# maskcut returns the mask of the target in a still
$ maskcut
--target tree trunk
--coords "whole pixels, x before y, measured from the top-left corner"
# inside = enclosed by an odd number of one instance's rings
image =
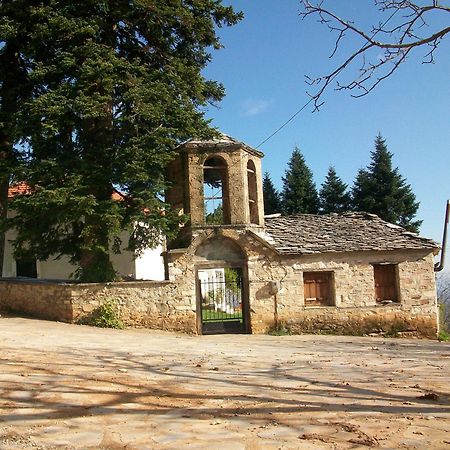
[[[7,206],[8,198],[8,194],[9,184],[8,180],[4,179],[0,181],[0,224],[4,222],[7,216],[7,212],[8,208]],[[0,277],[4,276],[3,275],[3,271],[5,254],[5,232],[0,230]]]
[[[113,107],[112,92],[108,92],[100,81],[99,85],[95,82],[92,94],[100,92],[104,95],[111,94],[111,100],[102,105],[102,113],[100,117],[87,119],[84,122],[82,131],[84,144],[84,154],[85,164],[90,165],[91,171],[86,180],[89,194],[94,196],[98,202],[101,210],[101,202],[110,202],[113,190],[110,180],[112,168],[108,166],[108,161],[111,161],[111,153],[114,141],[113,134]],[[109,219],[102,217],[103,212],[99,211],[85,217],[82,248],[80,254],[80,280],[88,282],[106,282],[115,280],[117,276],[109,256],[110,240]],[[111,15],[112,8],[111,1],[108,1],[109,7],[105,17],[105,33],[103,38],[107,48],[114,49],[115,41],[114,21]]]
[[[109,233],[105,226],[97,221],[95,215],[86,217],[83,247],[80,254],[80,270],[78,280],[85,282],[107,282],[116,280],[116,273],[111,262],[109,255]]]

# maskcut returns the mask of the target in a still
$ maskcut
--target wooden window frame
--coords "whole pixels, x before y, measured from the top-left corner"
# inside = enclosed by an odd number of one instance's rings
[[[334,272],[328,271],[311,271],[307,272],[303,272],[303,283],[304,303],[306,307],[318,307],[335,306],[334,291]]]
[[[398,264],[390,264],[373,264],[374,276],[374,293],[376,304],[386,302],[400,303],[400,297],[398,273]]]

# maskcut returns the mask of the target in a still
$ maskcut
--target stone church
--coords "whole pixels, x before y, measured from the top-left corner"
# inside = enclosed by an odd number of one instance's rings
[[[27,298],[27,282],[0,281],[0,306],[60,320],[75,321],[90,313],[107,298],[117,299],[122,319],[129,324],[203,334],[214,333],[261,333],[282,329],[294,332],[369,334],[376,333],[435,336],[438,330],[438,320],[433,257],[440,250],[435,242],[418,236],[368,213],[351,213],[320,215],[301,214],[292,216],[264,215],[261,165],[262,153],[226,135],[210,141],[190,140],[179,147],[179,156],[168,166],[168,175],[173,185],[167,193],[167,201],[190,218],[175,240],[169,242],[162,254],[165,279],[158,281],[134,281],[104,285],[83,285],[60,282],[43,288],[41,284],[33,287],[34,304]],[[48,295],[49,288],[57,300],[49,304]]]
[[[169,174],[175,185],[168,194],[169,202],[190,216],[190,221],[175,242],[171,242],[165,256],[168,279],[184,286],[185,295],[195,299],[197,331],[201,333],[219,331],[264,332],[283,325],[295,332],[355,332],[378,331],[391,327],[432,335],[437,330],[437,315],[433,257],[439,249],[434,242],[410,233],[371,214],[355,213],[320,215],[272,216],[264,217],[261,162],[262,154],[248,146],[227,136],[208,142],[192,140],[180,147],[180,157],[169,167]],[[227,311],[219,304],[229,296],[231,305]],[[241,299],[235,307],[237,293]]]

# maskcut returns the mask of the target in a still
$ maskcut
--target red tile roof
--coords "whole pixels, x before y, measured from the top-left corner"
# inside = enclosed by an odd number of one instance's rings
[[[21,183],[15,184],[9,187],[8,192],[8,198],[11,198],[17,195],[25,194],[30,192],[30,188],[26,183],[22,182]]]
[[[31,192],[31,188],[25,182],[21,182],[10,186],[8,192],[8,198],[12,198],[17,195],[19,195],[26,194]],[[117,191],[114,191],[111,196],[111,199],[116,201],[120,201],[124,200],[124,195]]]

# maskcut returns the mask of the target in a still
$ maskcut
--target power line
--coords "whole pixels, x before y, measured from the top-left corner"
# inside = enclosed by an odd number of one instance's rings
[[[314,99],[313,97],[306,103],[293,115],[284,123],[276,130],[269,136],[259,144],[256,147],[256,149],[263,145],[265,143],[269,140],[280,131],[287,125],[311,103]]]
[[[294,120],[296,116],[300,114],[311,102],[315,100],[314,96],[307,102],[297,111],[285,122],[277,129],[270,135],[255,147],[257,149],[263,145],[280,131],[292,121]],[[399,11],[396,8],[393,13],[389,16],[383,24],[381,24],[373,34],[370,39],[373,39],[381,30],[395,15]],[[337,72],[330,80],[333,80],[338,74]],[[364,44],[360,49],[361,51],[364,47]]]

